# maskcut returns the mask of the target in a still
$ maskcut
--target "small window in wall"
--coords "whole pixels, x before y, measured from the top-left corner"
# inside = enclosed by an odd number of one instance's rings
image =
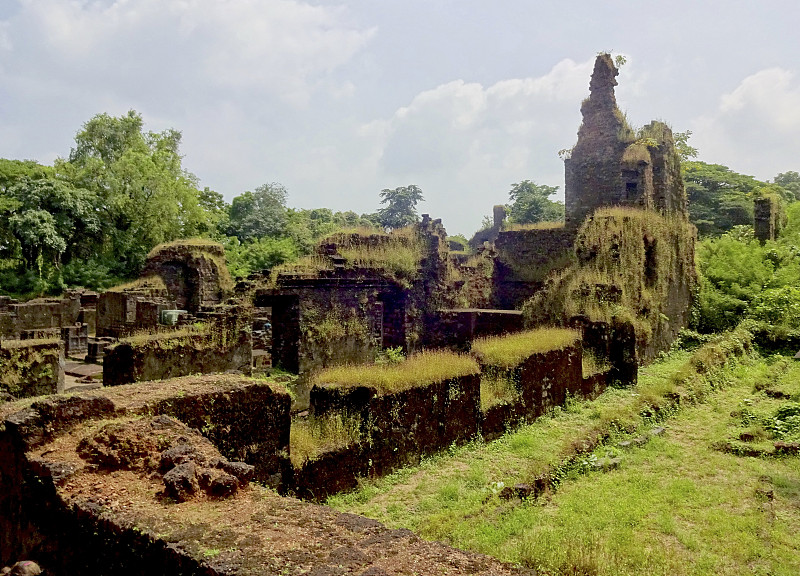
[[[638,186],[636,182],[626,182],[625,189],[626,199],[630,199],[634,198],[637,194]]]

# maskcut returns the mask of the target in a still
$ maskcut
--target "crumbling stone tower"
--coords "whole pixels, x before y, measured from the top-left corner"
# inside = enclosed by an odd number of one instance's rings
[[[590,96],[581,105],[583,120],[578,133],[578,141],[569,158],[565,160],[565,198],[567,227],[575,228],[600,206],[629,205],[659,210],[663,213],[687,213],[686,195],[680,175],[680,166],[671,130],[665,123],[655,121],[643,128],[637,136],[630,127],[617,106],[614,91],[618,71],[610,55],[602,54],[597,57],[590,83]]]

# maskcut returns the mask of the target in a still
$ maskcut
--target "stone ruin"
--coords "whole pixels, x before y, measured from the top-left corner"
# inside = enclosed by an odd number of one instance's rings
[[[754,200],[754,235],[762,244],[769,240],[775,240],[786,223],[786,216],[782,209],[780,198],[772,195],[768,195]]]
[[[564,403],[568,395],[595,396],[611,383],[634,384],[639,363],[667,345],[687,319],[694,279],[690,269],[676,269],[674,281],[653,279],[646,248],[638,278],[648,291],[660,282],[665,286],[667,307],[646,313],[671,317],[644,346],[635,323],[622,317],[598,318],[580,314],[549,319],[576,328],[577,340],[565,349],[532,355],[514,369],[520,386],[518,401],[480,409],[480,373],[395,394],[380,394],[366,386],[347,393],[322,385],[289,395],[280,385],[247,378],[250,371],[280,368],[306,377],[328,365],[371,362],[382,349],[399,348],[406,353],[441,347],[467,352],[476,337],[518,332],[536,316],[520,309],[554,288],[553,278],[578,272],[614,246],[592,247],[585,242],[585,224],[607,206],[633,206],[667,218],[686,219],[686,198],[669,127],[656,121],[633,135],[615,104],[616,68],[607,54],[596,61],[576,146],[566,163],[566,221],[563,226],[504,232],[505,210],[495,209],[495,226],[477,241],[476,256],[451,256],[442,222],[425,216],[413,230],[389,235],[338,234],[321,244],[310,265],[288,266],[232,287],[219,244],[180,242],[156,248],[150,255],[140,281],[85,298],[48,302],[57,363],[81,336],[61,333],[64,322],[94,322],[96,359],[104,354],[104,388],[72,396],[0,404],[0,562],[34,554],[51,573],[195,574],[334,573],[344,565],[349,573],[378,576],[412,565],[426,573],[515,574],[523,572],[494,560],[422,541],[406,530],[391,530],[372,520],[338,513],[268,491],[263,485],[313,501],[354,486],[359,475],[380,475],[435,451],[480,435],[489,440]],[[370,423],[370,438],[294,466],[289,459],[290,412],[305,409],[318,418],[344,409]],[[1,302],[0,321],[16,328],[37,304]],[[591,298],[621,303],[621,286],[611,284],[580,287]],[[582,354],[589,353],[606,363],[601,372],[582,374]],[[668,249],[693,261],[693,237]],[[374,260],[373,255],[393,252],[406,258],[394,267]],[[645,230],[643,243],[665,242]],[[186,376],[225,372],[229,375]]]
[[[578,141],[565,162],[565,202],[567,227],[576,228],[599,207],[613,205],[627,205],[656,210],[664,214],[687,213],[687,199],[680,174],[680,165],[675,152],[671,130],[666,124],[656,121],[643,128],[639,137],[633,134],[617,105],[614,91],[618,72],[610,55],[602,54],[597,57],[590,84],[590,95],[581,106],[583,121],[578,133]]]

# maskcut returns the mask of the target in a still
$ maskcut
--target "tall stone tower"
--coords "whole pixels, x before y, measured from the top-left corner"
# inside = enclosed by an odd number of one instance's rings
[[[655,121],[643,128],[637,136],[630,127],[617,106],[614,90],[618,71],[610,55],[601,53],[596,60],[590,83],[590,95],[581,106],[583,121],[578,132],[578,141],[565,163],[565,202],[567,227],[577,228],[598,207],[613,205],[630,205],[659,210],[663,213],[686,213],[686,197],[680,172],[680,165],[670,128],[664,123]]]

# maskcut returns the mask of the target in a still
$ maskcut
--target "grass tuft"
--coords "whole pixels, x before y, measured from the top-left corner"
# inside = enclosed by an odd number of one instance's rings
[[[481,338],[474,341],[472,345],[472,353],[482,364],[507,368],[515,367],[532,355],[538,353],[544,353],[554,350],[563,349],[574,344],[582,338],[580,332],[576,330],[556,327],[544,327],[532,330],[501,336]]]
[[[481,409],[484,413],[490,408],[496,405],[505,404],[511,404],[519,399],[519,395],[512,370],[490,370],[483,373],[481,377],[480,389]]]
[[[554,222],[521,223],[508,223],[503,229],[503,231],[512,231],[535,230],[547,230],[564,228],[565,224],[564,221],[556,221]]]
[[[290,437],[290,460],[295,467],[299,467],[308,461],[323,453],[350,446],[358,442],[360,423],[356,417],[337,413],[319,417],[311,417],[293,420],[291,424]]]
[[[380,393],[391,393],[415,387],[439,382],[481,372],[478,365],[471,357],[446,351],[426,351],[411,356],[400,362],[389,364],[381,364],[331,367],[315,375],[312,379],[313,384],[331,384],[344,387],[355,386],[368,386],[376,388]]]

